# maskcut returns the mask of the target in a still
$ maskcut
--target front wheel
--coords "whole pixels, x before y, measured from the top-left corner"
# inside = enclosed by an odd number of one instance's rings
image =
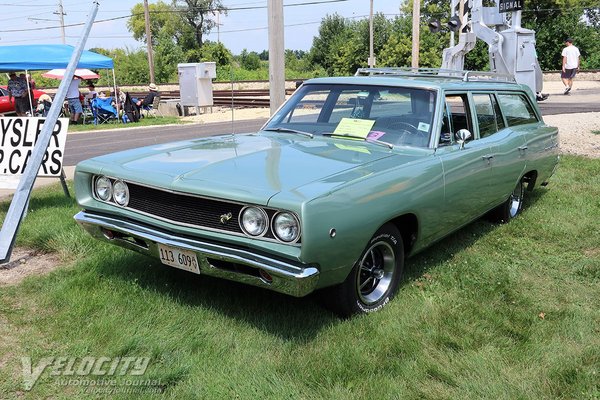
[[[330,289],[328,302],[335,312],[343,316],[377,311],[387,304],[397,291],[404,264],[404,248],[401,235],[397,228],[393,225],[388,223],[383,226],[376,232],[355,264],[351,272],[343,283]]]
[[[521,179],[517,184],[515,188],[509,197],[506,201],[491,212],[492,220],[497,222],[506,223],[515,218],[521,211],[523,206],[524,194],[525,190],[524,179]]]

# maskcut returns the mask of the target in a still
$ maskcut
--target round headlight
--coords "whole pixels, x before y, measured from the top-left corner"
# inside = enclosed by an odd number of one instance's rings
[[[276,237],[280,240],[284,242],[293,242],[298,239],[300,231],[300,227],[299,222],[295,215],[291,213],[287,212],[281,212],[276,215],[273,221],[273,231]]]
[[[112,184],[110,179],[104,176],[96,178],[95,185],[95,193],[98,198],[103,201],[107,201],[111,198],[113,190]]]
[[[247,234],[253,236],[258,236],[262,235],[266,232],[268,225],[267,215],[263,209],[256,207],[251,206],[244,208],[241,212],[240,224],[243,231]]]
[[[113,188],[113,198],[116,203],[121,206],[126,206],[129,201],[129,192],[127,184],[120,180],[114,183]]]

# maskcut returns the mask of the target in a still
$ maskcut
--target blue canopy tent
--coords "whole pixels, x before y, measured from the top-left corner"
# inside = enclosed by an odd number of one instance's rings
[[[30,45],[8,46],[0,46],[0,71],[39,70],[49,70],[57,68],[66,68],[74,51],[74,47],[69,45],[62,45],[48,44],[46,45]],[[89,51],[84,50],[77,66],[78,68],[99,69],[114,69],[114,64],[111,58]]]
[[[0,46],[0,72],[5,71],[17,71],[48,70],[59,68],[66,68],[74,51],[74,47],[69,45],[57,44],[35,44],[31,45]],[[111,69],[113,74],[113,82],[116,94],[116,80],[114,72],[114,64],[111,58],[90,51],[84,50],[81,55],[77,68],[100,69]]]

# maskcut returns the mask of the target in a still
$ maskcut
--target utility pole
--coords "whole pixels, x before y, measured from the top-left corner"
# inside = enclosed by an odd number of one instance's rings
[[[369,30],[369,57],[368,64],[371,69],[375,66],[374,53],[374,40],[373,17],[373,1],[375,0],[370,0],[370,7]]]
[[[59,16],[60,25],[61,29],[61,34],[62,44],[66,44],[65,28],[64,19],[64,15],[65,15],[63,7],[62,0],[58,0],[58,11],[53,13],[54,14]]]
[[[148,0],[144,0],[144,5],[145,25],[147,45],[147,49],[149,68],[150,79],[150,83],[155,83],[154,65],[153,60],[152,42],[152,38],[150,26],[149,8],[148,4]]]
[[[284,27],[283,4],[283,0],[268,0],[269,42],[269,72],[270,94],[270,112],[272,116],[285,100],[284,40]]]
[[[412,68],[419,68],[420,34],[419,26],[420,18],[420,0],[413,0],[413,9],[412,32],[412,53],[411,64]]]

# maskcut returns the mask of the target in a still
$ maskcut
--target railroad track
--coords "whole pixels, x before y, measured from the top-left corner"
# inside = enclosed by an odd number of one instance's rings
[[[217,90],[213,91],[213,103],[217,106],[231,106],[233,103],[233,107],[270,107],[270,97],[268,89],[249,89],[247,90]],[[180,90],[172,90],[170,91],[160,91],[162,101],[165,100],[180,99]],[[129,92],[132,97],[143,98],[148,92]],[[295,90],[291,89],[286,89],[286,95],[290,95]]]

